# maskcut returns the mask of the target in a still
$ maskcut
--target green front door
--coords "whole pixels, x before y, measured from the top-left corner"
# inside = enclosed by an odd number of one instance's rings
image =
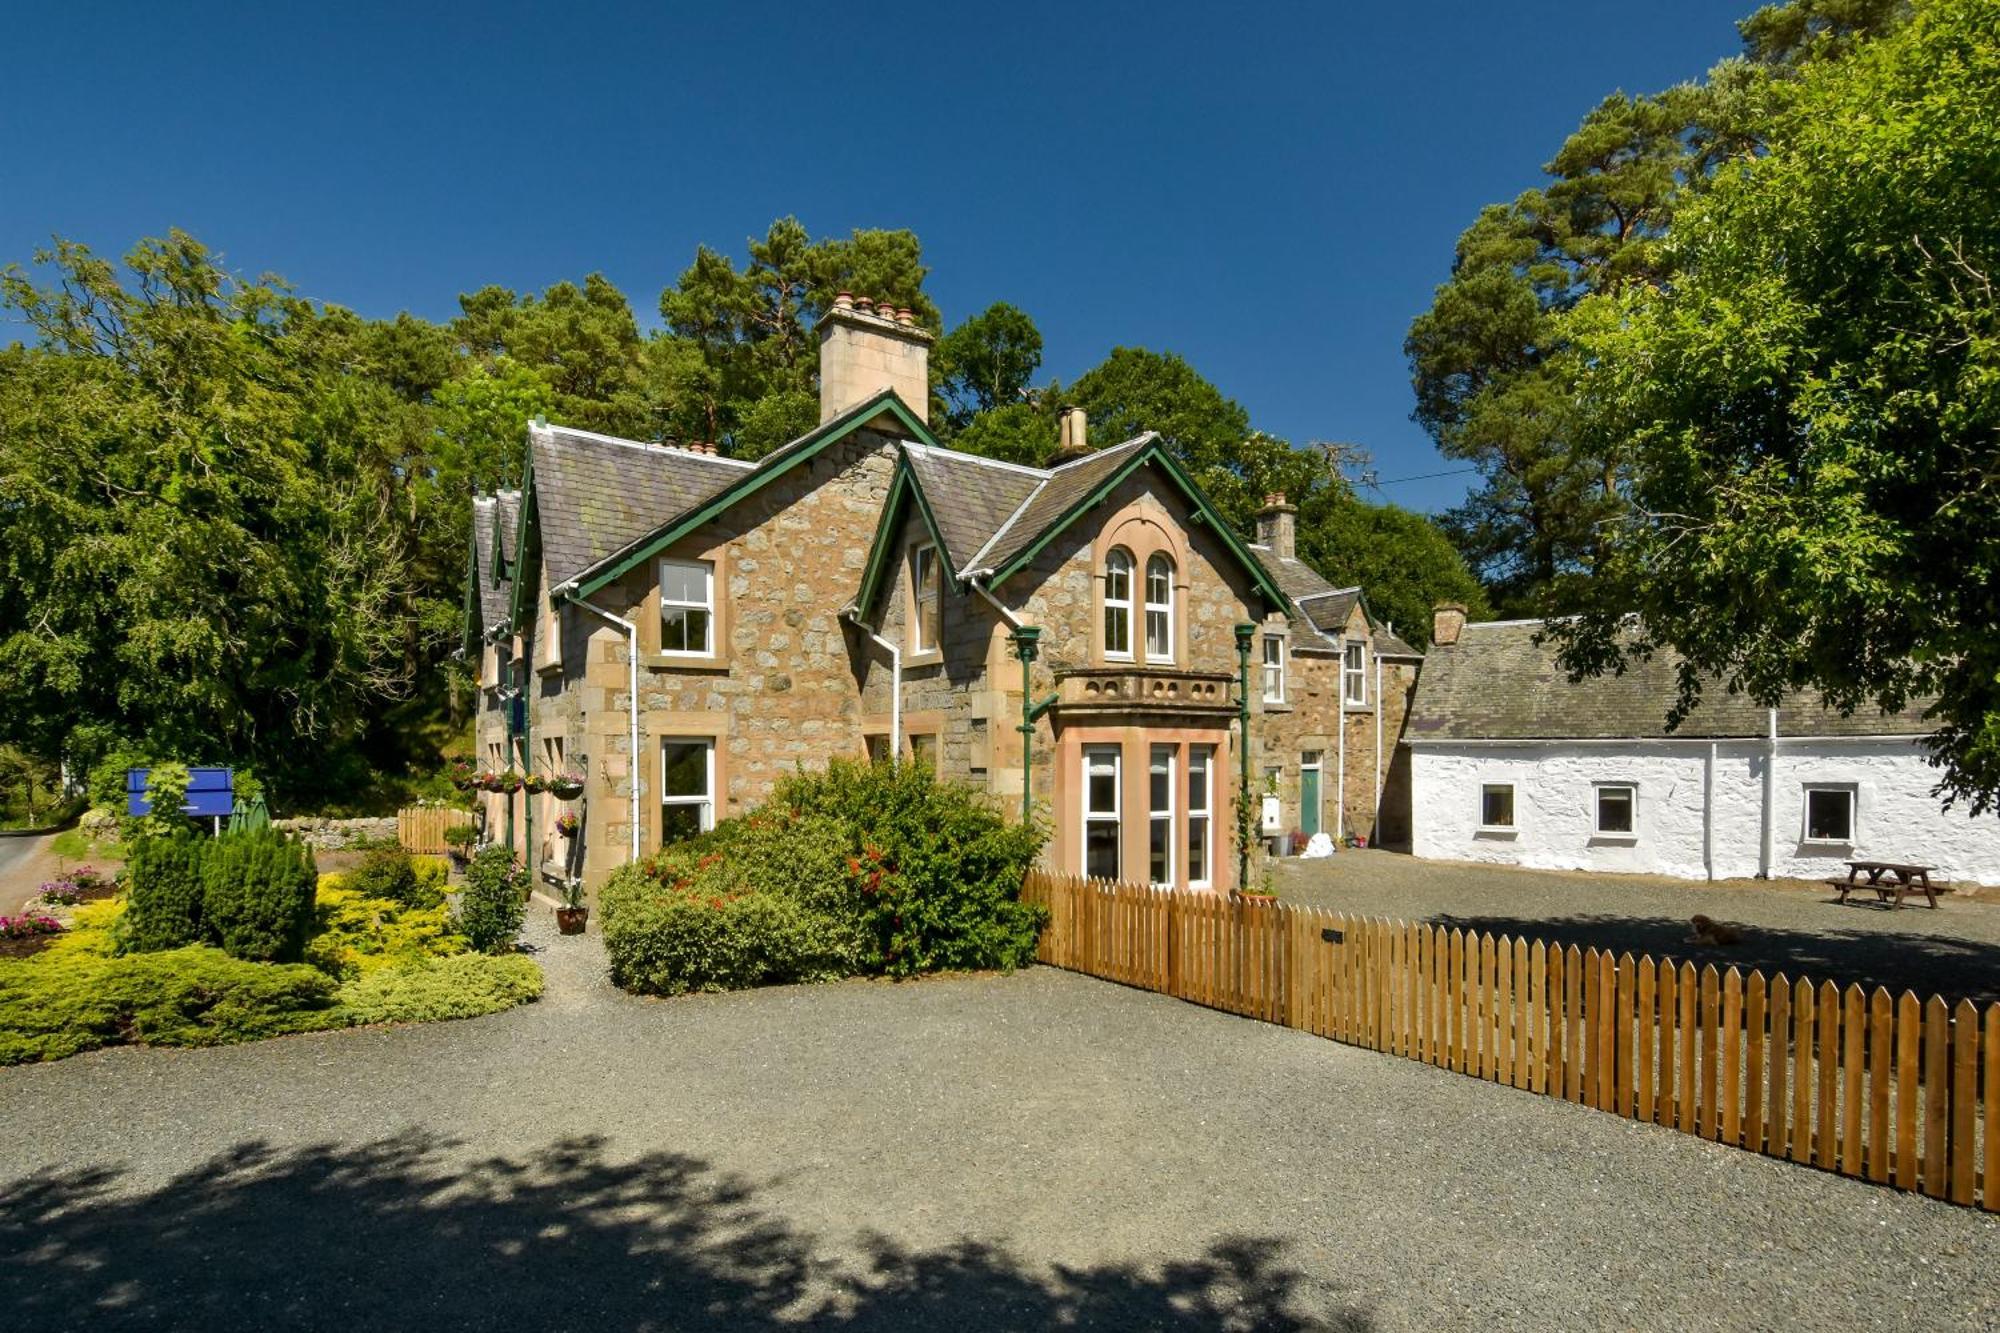
[[[1301,766],[1300,827],[1309,838],[1321,830],[1320,793],[1321,774],[1317,753],[1309,752]]]

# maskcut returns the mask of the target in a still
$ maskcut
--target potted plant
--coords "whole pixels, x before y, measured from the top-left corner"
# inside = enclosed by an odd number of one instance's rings
[[[469,860],[472,848],[478,837],[476,828],[470,823],[454,825],[446,829],[443,836],[448,856],[453,862],[462,866]]]
[[[567,770],[547,780],[547,790],[561,799],[572,800],[580,796],[584,788],[586,776],[583,772],[575,770]]]
[[[448,772],[450,781],[454,788],[462,792],[473,789],[476,784],[478,776],[467,761],[461,758],[453,760]]]
[[[522,775],[511,767],[495,775],[492,780],[492,785],[487,789],[505,794],[511,794],[520,790],[523,785]]]
[[[563,903],[554,910],[560,935],[582,935],[586,926],[589,910],[584,900],[584,893],[581,879],[573,877],[564,881],[562,886]]]
[[[580,828],[580,819],[574,812],[566,812],[557,817],[555,824],[555,830],[561,836],[568,839],[572,839],[576,837]]]
[[[521,784],[522,789],[531,794],[539,794],[548,790],[547,780],[542,776],[531,771],[522,777]]]

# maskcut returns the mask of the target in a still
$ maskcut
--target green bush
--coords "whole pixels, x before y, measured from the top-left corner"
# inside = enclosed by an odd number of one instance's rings
[[[302,958],[313,927],[317,875],[311,852],[300,842],[269,828],[226,834],[207,843],[202,859],[203,914],[207,937],[232,957],[254,961],[294,962]]]
[[[604,934],[614,982],[631,990],[660,994],[736,989],[755,985],[826,980],[867,970],[874,955],[862,907],[844,862],[844,831],[830,821],[753,818],[726,822],[711,833],[671,848],[615,874],[600,893]]]
[[[149,952],[181,947],[204,940],[202,861],[202,844],[189,836],[140,838],[132,847],[125,871],[130,905],[121,922],[121,946],[129,952]]]
[[[394,844],[371,848],[356,867],[345,874],[343,887],[371,898],[386,899],[414,908],[432,908],[443,901],[444,867],[432,857],[419,862]]]
[[[372,971],[341,987],[337,997],[341,1017],[347,1023],[423,1022],[473,1017],[510,1008],[537,999],[542,991],[542,972],[533,960],[524,956],[492,957],[476,954],[465,954]]]
[[[1014,823],[997,812],[975,788],[937,780],[927,766],[834,760],[825,771],[797,773],[780,782],[766,811],[830,818],[848,829],[850,866],[868,902],[867,921],[879,950],[881,970],[898,976],[943,969],[1012,969],[1031,961],[1045,913],[1019,899],[1020,886],[1046,835],[1038,825]]]
[[[1040,829],[1011,824],[971,789],[937,782],[928,770],[914,765],[882,766],[837,762],[827,772],[789,777],[762,809],[616,872],[600,893],[604,937],[615,983],[630,989],[667,994],[880,972],[899,976],[946,968],[1012,968],[1031,960],[1043,914],[1018,899],[1020,884],[1042,841]]]
[[[322,875],[316,899],[316,930],[306,950],[306,961],[343,980],[353,980],[383,969],[404,967],[467,952],[469,944],[456,930],[445,905],[414,909],[390,900],[363,896],[350,890],[343,875]]]
[[[510,849],[496,844],[481,851],[468,866],[465,885],[458,899],[456,925],[476,950],[486,953],[505,953],[512,949],[524,920],[528,878]]]

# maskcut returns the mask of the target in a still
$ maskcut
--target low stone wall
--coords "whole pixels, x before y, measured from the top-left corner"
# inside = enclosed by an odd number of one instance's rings
[[[316,850],[342,850],[372,841],[394,841],[398,834],[397,818],[385,817],[339,819],[319,817],[305,817],[273,819],[273,826],[296,835]]]

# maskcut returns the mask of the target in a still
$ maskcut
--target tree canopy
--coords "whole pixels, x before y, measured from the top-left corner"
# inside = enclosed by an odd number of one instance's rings
[[[1673,282],[1595,294],[1562,317],[1560,335],[1577,350],[1567,391],[1581,448],[1625,450],[1623,502],[1576,620],[1557,626],[1567,663],[1577,670],[1615,669],[1623,654],[1670,647],[1684,656],[1683,708],[1707,689],[1745,689],[1764,703],[1809,686],[1843,709],[1933,701],[1943,793],[1984,812],[2000,798],[2000,381],[2000,193],[2000,46],[1987,0],[1920,0],[1908,22],[1766,88],[1762,152],[1730,163],[1677,214],[1666,248]],[[1843,39],[1767,26],[1788,47]]]

